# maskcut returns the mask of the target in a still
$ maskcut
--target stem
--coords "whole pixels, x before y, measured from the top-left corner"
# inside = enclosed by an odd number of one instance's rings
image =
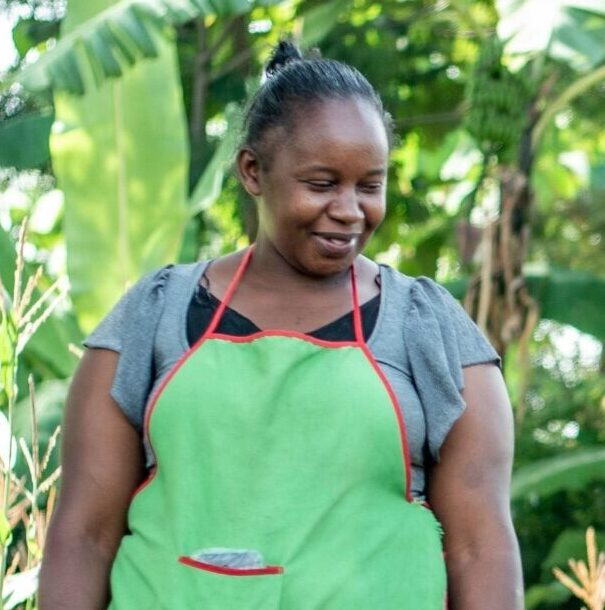
[[[17,351],[18,336],[11,337],[9,333],[9,340],[11,340],[11,357],[12,367],[11,386],[8,392],[8,412],[7,416],[9,425],[9,443],[7,464],[5,464],[4,483],[4,491],[3,495],[2,510],[5,518],[8,518],[8,510],[10,486],[11,478],[10,479],[13,445],[12,439],[13,423],[13,412],[16,401],[18,388],[17,383],[18,360]],[[2,544],[2,555],[0,563],[0,610],[4,610],[4,600],[3,596],[5,576],[6,576],[8,552],[8,543]],[[11,329],[12,325],[9,320],[8,329]]]
[[[38,515],[38,501],[40,470],[39,457],[39,449],[38,428],[33,375],[30,374],[28,378],[32,422],[31,426],[32,452],[33,471],[31,472],[32,482],[31,519],[27,526],[27,531],[26,535],[30,538],[27,541],[27,570],[31,569],[35,562],[36,557],[32,562],[31,550],[31,542],[32,538],[36,541],[37,533],[37,526],[39,522]],[[26,610],[32,610],[33,597],[27,600],[26,606]]]
[[[580,78],[567,87],[559,97],[553,101],[543,113],[536,125],[533,135],[533,148],[535,150],[546,128],[553,117],[561,110],[566,107],[569,103],[605,78],[605,65],[594,70],[588,74]]]
[[[194,64],[190,121],[189,125],[190,147],[190,190],[200,176],[205,148],[205,108],[208,85],[207,71],[208,67],[208,59],[206,59],[207,35],[205,22],[201,19],[196,22],[197,34],[197,49]]]

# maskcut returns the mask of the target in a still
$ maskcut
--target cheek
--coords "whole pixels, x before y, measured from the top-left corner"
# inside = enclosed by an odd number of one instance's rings
[[[329,195],[319,193],[317,194],[306,191],[301,191],[291,198],[287,204],[283,206],[281,217],[284,220],[294,225],[305,225],[313,222],[323,213],[330,201]]]
[[[376,229],[381,223],[383,221],[386,214],[386,202],[384,198],[380,198],[380,199],[373,202],[367,207],[366,215],[368,227],[371,231],[372,230]]]

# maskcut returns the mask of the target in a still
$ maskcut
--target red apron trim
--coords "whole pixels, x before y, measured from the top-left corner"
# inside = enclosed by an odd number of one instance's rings
[[[136,487],[131,496],[131,501],[146,487],[147,487],[154,477],[155,476],[156,466],[155,466],[150,469],[147,477]]]
[[[360,307],[357,289],[356,273],[353,265],[351,268],[351,287],[353,307],[354,332],[357,343],[361,345],[365,345],[365,340],[363,332],[363,328],[360,310]]]
[[[307,342],[315,344],[322,347],[332,348],[347,347],[359,347],[359,343],[355,341],[329,341],[316,338],[297,331],[275,330],[266,330],[253,333],[249,335],[239,336],[229,335],[218,333],[211,334],[208,338],[229,341],[235,343],[249,343],[257,339],[265,337],[286,337],[300,339]]]
[[[408,502],[414,501],[411,494],[411,462],[407,430],[403,416],[403,412],[393,389],[389,381],[368,347],[363,334],[363,328],[358,297],[356,282],[356,274],[353,266],[352,268],[351,278],[355,335],[359,345],[382,382],[387,391],[397,419],[402,451],[402,458],[404,463],[405,473],[404,489],[405,497]]]
[[[368,360],[381,380],[387,391],[391,401],[392,406],[396,416],[399,430],[403,460],[405,469],[405,498],[410,504],[413,500],[411,493],[411,463],[407,431],[403,416],[402,409],[400,408],[398,400],[389,381],[365,343],[362,343],[361,347]]]
[[[248,248],[239,264],[235,274],[234,275],[229,284],[227,290],[220,303],[204,335],[209,335],[213,333],[218,325],[242,277],[244,272],[248,266],[254,249],[254,244]]]
[[[243,576],[272,575],[284,573],[284,568],[280,566],[268,566],[261,568],[229,568],[198,561],[188,556],[182,556],[177,559],[182,564],[198,569],[219,574],[235,576]]]

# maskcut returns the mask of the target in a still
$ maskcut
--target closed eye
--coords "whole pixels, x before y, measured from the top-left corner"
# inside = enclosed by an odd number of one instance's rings
[[[365,183],[361,184],[359,188],[363,191],[369,193],[375,193],[380,192],[383,186],[383,182],[373,182],[369,183]]]
[[[305,181],[309,186],[316,190],[327,190],[333,187],[335,184],[334,182],[326,180],[309,180]]]

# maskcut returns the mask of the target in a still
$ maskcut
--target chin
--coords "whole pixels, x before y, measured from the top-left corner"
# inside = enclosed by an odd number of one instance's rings
[[[345,273],[352,265],[357,255],[356,253],[353,257],[349,256],[345,258],[330,258],[324,257],[310,261],[301,261],[297,266],[298,270],[306,275],[320,279],[338,275]]]

